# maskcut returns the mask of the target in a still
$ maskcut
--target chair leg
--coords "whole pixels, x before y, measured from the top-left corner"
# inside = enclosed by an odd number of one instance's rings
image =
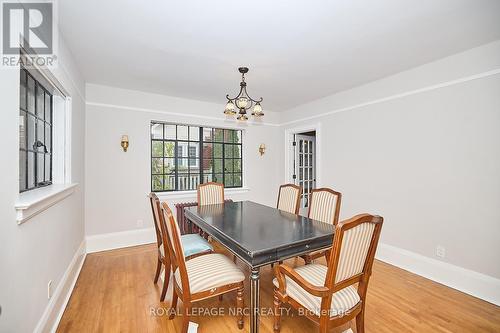
[[[171,265],[165,265],[164,276],[164,281],[161,295],[160,300],[162,302],[164,301],[168,287],[170,276]]]
[[[243,319],[244,301],[243,297],[244,289],[243,283],[240,288],[237,289],[237,296],[236,298],[238,318],[238,327],[240,330],[243,329],[244,322]]]
[[[330,259],[330,250],[329,250],[325,252],[325,258],[327,263],[327,265]]]
[[[181,333],[186,333],[188,332],[189,322],[189,317],[190,307],[185,305],[184,306],[183,313],[183,317],[182,324]]]
[[[364,308],[356,317],[356,332],[359,333],[364,333]]]
[[[218,297],[219,301],[222,301],[223,299],[223,294],[220,294]]]
[[[274,326],[273,328],[275,333],[279,333],[280,332],[281,316],[281,302],[278,295],[277,294],[275,290],[274,293]]]
[[[154,281],[155,285],[158,281],[160,273],[161,273],[161,269],[162,263],[159,259],[158,257],[157,264],[156,272],[155,274]]]
[[[175,317],[177,305],[178,300],[178,296],[176,292],[175,288],[173,288],[173,294],[172,301],[170,309],[169,320],[171,320]]]
[[[320,323],[319,330],[320,333],[328,333],[329,327],[328,328],[328,323],[326,322],[322,322],[324,323]]]

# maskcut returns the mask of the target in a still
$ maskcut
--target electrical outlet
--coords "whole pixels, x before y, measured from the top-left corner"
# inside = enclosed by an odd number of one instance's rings
[[[436,248],[436,256],[441,258],[445,258],[446,256],[446,250],[444,246],[438,245]]]
[[[138,228],[142,228],[144,224],[142,219],[138,219],[140,220],[137,220],[136,224]]]
[[[49,280],[47,287],[47,294],[49,300],[52,296],[52,280]]]

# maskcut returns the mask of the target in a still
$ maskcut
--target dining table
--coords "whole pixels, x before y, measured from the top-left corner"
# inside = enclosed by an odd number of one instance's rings
[[[251,201],[238,201],[218,204],[186,207],[184,213],[189,225],[194,224],[209,235],[248,266],[250,271],[250,332],[255,333],[259,332],[260,297],[259,292],[260,268],[281,261],[315,251],[331,247],[335,230],[333,225],[284,211]]]

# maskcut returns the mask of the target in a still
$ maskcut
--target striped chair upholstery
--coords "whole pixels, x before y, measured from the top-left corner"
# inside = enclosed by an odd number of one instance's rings
[[[315,220],[330,224],[337,225],[339,216],[341,200],[341,193],[332,190],[328,188],[321,188],[317,189],[313,189],[310,194],[308,217]],[[322,257],[326,252],[322,250],[310,253],[306,255],[302,256],[306,263],[310,263],[315,259]]]
[[[200,206],[205,205],[221,204],[224,203],[224,185],[219,183],[209,182],[210,183],[200,184],[197,189],[198,195],[198,203]]]
[[[278,201],[277,206],[278,209],[284,211],[294,214],[298,214],[300,201],[299,201],[302,190],[302,188],[296,185],[292,184],[287,184],[285,185],[281,185],[279,189]]]
[[[364,266],[371,243],[373,234],[375,228],[375,224],[366,222],[345,231],[342,241],[341,249],[335,279],[335,283],[343,281],[363,272]]]
[[[287,295],[295,300],[308,310],[319,316],[321,309],[321,298],[308,293],[289,277],[285,277],[286,283],[286,291]],[[360,301],[360,297],[357,292],[356,288],[349,286],[340,290],[333,294],[329,316],[336,316],[344,313],[355,306]],[[325,279],[327,274],[328,266],[317,264],[310,264],[293,269],[308,282],[316,286],[321,286],[325,285]],[[277,278],[275,278],[272,283],[277,287],[279,286]]]
[[[281,324],[281,306],[283,301],[298,309],[304,308],[309,311],[308,318],[319,324],[321,332],[327,332],[330,328],[340,326],[355,318],[356,322],[356,332],[364,333],[364,318],[367,290],[376,251],[383,223],[383,217],[367,214],[359,214],[336,225],[333,243],[330,254],[327,259],[328,266],[317,264],[310,264],[300,267],[294,268],[281,264],[275,268],[274,291],[274,332],[279,333]],[[330,311],[323,311],[322,307],[326,309]]]
[[[245,277],[241,270],[229,259],[225,255],[215,253],[213,254],[209,254],[186,261],[186,267],[190,289],[191,293],[197,293],[233,283],[244,281]],[[174,274],[177,281],[181,281],[180,273],[178,268]]]
[[[163,281],[163,286],[160,301],[164,300],[169,283],[170,274],[172,266],[170,258],[170,248],[168,236],[166,231],[167,229],[166,222],[162,213],[161,212],[160,200],[153,192],[149,195],[157,237],[158,254],[157,265],[154,281],[156,284],[161,273],[163,271],[162,279]],[[181,243],[184,249],[185,254],[187,257],[213,252],[212,246],[202,237],[196,234],[181,235]]]
[[[174,285],[169,313],[170,311],[169,319],[175,318],[175,311],[179,298],[183,303],[183,312],[182,325],[180,332],[187,333],[189,325],[192,307],[194,302],[205,300],[210,297],[221,296],[226,293],[232,292],[236,292],[236,313],[238,328],[242,329],[244,325],[243,315],[244,303],[244,281],[245,277],[242,271],[232,262],[222,254],[206,254],[188,259],[185,259],[183,245],[180,239],[181,237],[179,227],[175,220],[169,207],[166,203],[162,203],[162,214],[167,222],[168,220],[166,233],[171,244],[170,249],[172,266],[174,271],[173,275]]]
[[[311,191],[310,198],[308,217],[315,220],[336,225],[338,221],[340,206],[341,194],[332,190],[325,188],[315,189]]]

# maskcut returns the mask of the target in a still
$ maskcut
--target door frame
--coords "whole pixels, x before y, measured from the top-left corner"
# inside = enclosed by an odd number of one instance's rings
[[[285,129],[285,183],[294,183],[293,176],[293,163],[294,155],[291,148],[293,144],[294,135],[306,132],[312,131],[316,131],[316,154],[315,156],[316,188],[320,188],[322,184],[321,181],[321,124],[317,123],[311,124],[290,128]]]

